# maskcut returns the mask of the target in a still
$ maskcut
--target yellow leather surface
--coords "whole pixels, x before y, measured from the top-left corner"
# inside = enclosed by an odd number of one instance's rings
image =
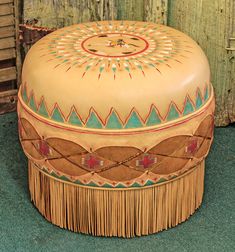
[[[113,22],[104,21],[96,23],[78,24],[58,30],[46,36],[34,45],[27,55],[24,63],[22,75],[22,83],[27,85],[27,90],[29,94],[33,93],[38,105],[43,96],[50,112],[56,103],[64,114],[68,115],[74,106],[82,119],[86,119],[92,107],[104,121],[112,108],[116,111],[120,119],[124,121],[133,108],[144,118],[149,112],[151,105],[155,105],[162,117],[166,117],[171,101],[175,103],[179,110],[183,110],[185,99],[188,95],[195,104],[197,89],[204,95],[205,86],[210,84],[210,73],[207,59],[198,45],[186,35],[172,28],[152,23],[128,21],[111,21]],[[124,45],[118,45],[122,36]],[[88,51],[90,47],[98,52]],[[144,51],[146,44],[146,40],[149,47]],[[122,54],[131,51],[131,55]],[[105,34],[109,37],[98,37]]]

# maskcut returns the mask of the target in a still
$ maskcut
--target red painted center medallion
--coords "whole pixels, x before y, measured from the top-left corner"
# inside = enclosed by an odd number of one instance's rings
[[[147,50],[149,46],[149,43],[143,38],[142,37],[131,34],[121,33],[105,33],[101,34],[95,35],[85,39],[81,44],[82,47],[85,51],[94,55],[105,57],[123,57],[132,56],[143,52]]]

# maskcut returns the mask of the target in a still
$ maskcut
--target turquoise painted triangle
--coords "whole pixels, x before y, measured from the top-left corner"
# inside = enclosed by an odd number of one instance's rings
[[[133,111],[125,127],[126,128],[138,128],[143,126],[136,112],[134,111]]]
[[[71,180],[65,176],[63,175],[59,178],[65,181],[67,181],[71,182]]]
[[[183,114],[183,115],[187,115],[193,112],[194,110],[194,108],[191,102],[188,97],[187,98],[184,109]]]
[[[123,185],[124,184],[118,183],[116,187],[115,185],[115,188],[127,188]]]
[[[131,187],[140,187],[142,186],[138,183],[136,182],[132,184]]]
[[[59,178],[59,176],[53,171],[49,174],[57,178]]]
[[[196,108],[199,109],[202,105],[202,100],[200,92],[197,93],[196,104]]]
[[[60,122],[64,122],[64,121],[63,117],[62,117],[60,112],[58,108],[56,107],[54,110],[51,118],[56,121]]]
[[[112,188],[114,187],[109,184],[105,183],[102,187],[108,188]]]
[[[166,179],[162,178],[160,178],[157,182],[157,183],[161,183],[167,181]]]
[[[144,185],[145,186],[149,186],[154,184],[152,181],[148,180],[147,181]]]
[[[101,123],[98,119],[94,112],[92,112],[86,124],[86,127],[91,128],[102,128],[102,124]]]
[[[25,103],[28,103],[28,99],[27,95],[26,88],[24,88],[22,93],[22,97]]]
[[[82,184],[80,180],[77,180],[73,182],[76,184],[80,184],[81,185]]]
[[[40,111],[38,111],[40,115],[41,115],[47,118],[49,117],[45,104],[43,99],[40,105],[39,110]]]
[[[82,126],[82,122],[81,121],[77,115],[77,113],[73,110],[69,118],[69,123],[74,125],[81,126]]]
[[[208,101],[207,100],[209,96],[208,86],[207,85],[204,97],[204,101]]]
[[[170,110],[168,116],[167,117],[167,121],[173,120],[179,118],[179,114],[177,110],[176,109],[174,104],[171,104]]]
[[[115,112],[113,111],[108,120],[106,127],[108,129],[121,129],[122,127],[122,125],[117,116]]]
[[[87,184],[87,186],[98,187],[98,185],[93,182],[91,182]]]
[[[29,103],[30,108],[36,112],[37,110],[37,108],[34,100],[34,96],[32,95],[31,95]]]
[[[153,109],[152,110],[147,121],[146,125],[149,126],[155,125],[161,123],[161,121],[157,113],[156,114],[156,110],[155,108]]]

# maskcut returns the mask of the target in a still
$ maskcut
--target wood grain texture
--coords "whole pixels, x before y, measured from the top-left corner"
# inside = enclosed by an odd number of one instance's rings
[[[8,37],[15,36],[15,28],[12,24],[12,26],[0,27],[0,38],[4,38]]]
[[[13,15],[3,15],[5,16],[0,16],[0,27],[8,26],[10,25],[14,25],[14,19]]]
[[[207,56],[208,57],[211,69],[211,80],[215,90],[216,100],[216,106],[215,125],[220,126],[227,125],[231,122],[235,122],[235,51],[227,50],[229,38],[233,36],[235,32],[234,30],[235,26],[231,27],[234,20],[234,0],[215,0],[211,1],[207,0],[169,0],[168,25],[172,26],[182,31],[192,37],[202,48]]]
[[[15,48],[12,48],[8,49],[0,49],[0,61],[3,60],[11,59],[16,57],[16,55]]]
[[[58,28],[78,23],[98,20],[115,19],[116,16],[115,11],[116,9],[114,0],[89,0],[85,1],[81,0],[56,0],[52,1],[42,0],[24,0],[24,21],[28,20],[37,19],[38,21],[37,25],[39,26],[51,28]]]
[[[17,92],[18,83],[20,80],[21,65],[20,60],[19,35],[18,27],[19,21],[19,2],[23,2],[16,0],[0,0],[0,114],[16,110]]]
[[[13,7],[12,3],[7,3],[9,4],[0,4],[0,13],[1,17],[3,15],[13,14]]]
[[[15,80],[16,78],[16,67],[8,67],[10,68],[6,68],[0,69],[0,86],[2,81],[3,82],[11,80]]]
[[[3,113],[14,111],[16,110],[17,100],[17,94],[18,90],[17,89],[13,89],[8,91],[0,92],[0,114],[5,114]]]
[[[15,47],[15,39],[14,37],[11,37],[7,38],[1,38],[0,41],[0,49],[12,48]]]
[[[141,20],[162,23],[166,23],[167,11],[167,0],[86,0],[88,1],[80,0],[56,0],[52,1],[44,0],[24,0],[24,9],[23,13],[24,17],[24,21],[36,19],[38,20],[37,26],[52,28],[58,28],[77,23],[102,20]]]

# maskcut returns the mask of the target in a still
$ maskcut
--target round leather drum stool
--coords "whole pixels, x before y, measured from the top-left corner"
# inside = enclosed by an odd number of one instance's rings
[[[115,236],[130,237],[150,234],[175,226],[189,218],[201,204],[203,195],[205,158],[208,153],[213,137],[214,94],[210,81],[210,72],[208,62],[200,47],[188,36],[172,28],[152,23],[129,21],[102,21],[75,25],[58,30],[44,37],[31,48],[24,62],[18,107],[20,141],[28,158],[29,180],[29,188],[32,201],[45,218],[58,226],[74,231],[100,236]]]

